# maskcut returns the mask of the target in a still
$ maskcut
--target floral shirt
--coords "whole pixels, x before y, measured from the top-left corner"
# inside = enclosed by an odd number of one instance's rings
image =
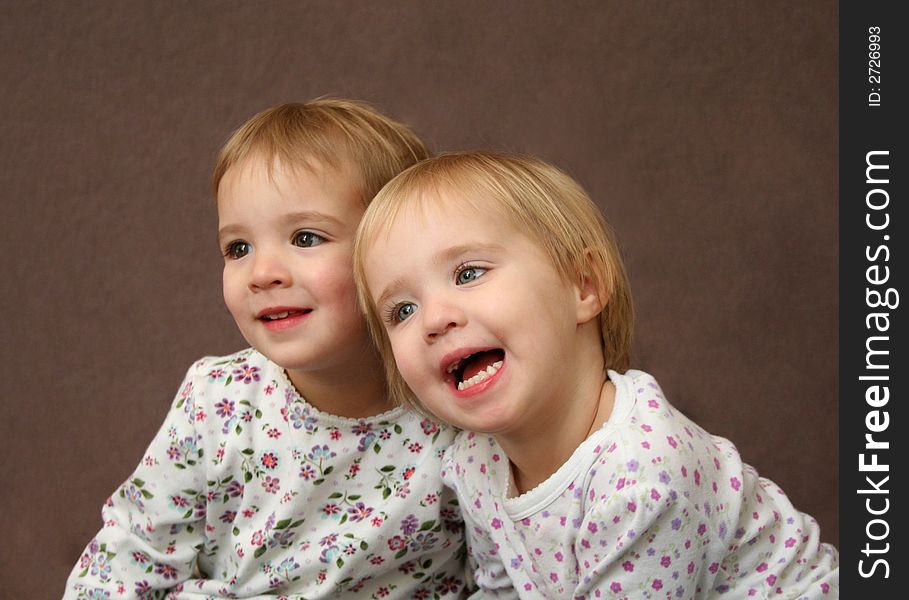
[[[454,437],[454,432],[401,407],[368,419],[350,419],[325,414],[304,402],[282,369],[249,348],[232,356],[202,359],[191,367],[165,422],[134,473],[108,500],[102,510],[104,527],[89,544],[69,577],[65,598],[250,598],[265,595],[312,599],[336,596],[374,598],[458,598],[464,595],[463,527],[456,499],[443,486],[439,476],[442,453]]]
[[[838,554],[832,546],[820,543],[817,521],[795,509],[780,489],[741,461],[731,441],[710,435],[672,407],[652,377],[636,370],[623,374],[608,372],[617,389],[613,412],[605,425],[582,443],[558,471],[537,487],[515,498],[508,490],[513,484],[508,460],[492,436],[462,432],[446,453],[443,479],[456,490],[462,504],[475,579],[483,596],[533,598],[642,598],[681,599],[727,597],[738,598],[838,598]]]

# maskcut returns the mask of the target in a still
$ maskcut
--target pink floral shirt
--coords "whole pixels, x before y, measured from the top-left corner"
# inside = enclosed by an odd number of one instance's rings
[[[103,528],[88,545],[67,582],[65,598],[250,598],[265,595],[312,599],[336,596],[374,598],[458,598],[465,595],[463,573],[463,526],[456,501],[439,479],[441,456],[455,432],[400,407],[370,419],[348,419],[321,413],[302,399],[279,367],[251,348],[231,356],[202,359],[191,367],[169,414],[136,470],[102,507]]]
[[[508,491],[512,484],[510,463],[492,436],[462,432],[446,454],[443,479],[456,490],[464,513],[471,559],[481,596],[533,598],[640,598],[681,599],[704,598],[762,598],[817,599],[838,597],[838,554],[834,548],[820,542],[816,520],[796,510],[779,487],[742,462],[732,442],[710,435],[672,407],[650,375],[635,370],[621,375],[610,370],[617,392],[613,412],[606,424],[582,443],[558,471],[536,488],[514,498]]]

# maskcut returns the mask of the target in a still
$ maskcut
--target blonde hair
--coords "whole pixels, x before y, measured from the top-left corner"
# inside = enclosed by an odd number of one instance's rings
[[[587,280],[594,285],[604,306],[599,316],[599,324],[605,368],[623,372],[629,367],[633,322],[633,308],[628,279],[614,234],[596,206],[577,182],[557,168],[533,157],[481,152],[460,152],[440,155],[412,166],[391,180],[376,196],[360,223],[354,249],[354,277],[357,285],[359,301],[372,336],[383,358],[390,394],[393,399],[419,408],[419,404],[399,373],[394,362],[391,345],[378,308],[373,304],[364,271],[364,258],[376,236],[393,222],[404,209],[427,202],[427,197],[438,197],[439,192],[457,190],[479,209],[497,208],[515,226],[543,249],[565,282],[581,285]]]
[[[220,151],[212,178],[213,191],[216,198],[220,182],[228,169],[252,155],[260,154],[273,170],[276,159],[290,168],[311,167],[313,159],[337,169],[347,163],[354,167],[361,178],[359,189],[365,207],[387,181],[406,168],[430,155],[425,146],[408,127],[385,116],[364,102],[336,99],[319,99],[308,103],[288,103],[265,110],[255,115],[234,132]]]

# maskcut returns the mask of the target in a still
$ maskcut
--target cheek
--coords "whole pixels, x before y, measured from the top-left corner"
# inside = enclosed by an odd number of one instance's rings
[[[236,315],[240,307],[240,302],[242,295],[240,290],[238,290],[236,274],[232,273],[228,268],[225,268],[222,277],[222,291],[225,304],[231,314]]]
[[[341,305],[346,309],[352,307],[356,308],[356,292],[351,265],[349,261],[340,261],[327,265],[323,268],[309,271],[307,275],[313,295],[327,303]]]
[[[399,336],[397,336],[391,339],[394,360],[401,375],[409,386],[418,394],[421,392],[421,384],[426,378],[427,371],[426,366],[421,364],[418,358],[420,355],[416,348],[410,349],[406,340]]]

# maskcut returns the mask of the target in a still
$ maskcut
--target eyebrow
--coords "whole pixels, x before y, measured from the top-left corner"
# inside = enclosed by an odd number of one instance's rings
[[[438,266],[445,265],[457,259],[461,256],[469,252],[500,252],[505,249],[503,245],[492,243],[477,243],[475,244],[461,244],[447,248],[437,254],[431,259],[431,263]],[[376,299],[376,306],[380,307],[385,304],[388,299],[393,296],[408,283],[408,279],[404,277],[400,277],[391,281],[385,288],[380,296]]]
[[[304,222],[305,223],[328,223],[340,227],[346,226],[341,220],[331,215],[315,211],[298,211],[282,215],[280,220],[287,224]],[[218,245],[221,245],[225,238],[232,237],[243,232],[244,228],[243,224],[229,224],[219,229],[217,236]]]

